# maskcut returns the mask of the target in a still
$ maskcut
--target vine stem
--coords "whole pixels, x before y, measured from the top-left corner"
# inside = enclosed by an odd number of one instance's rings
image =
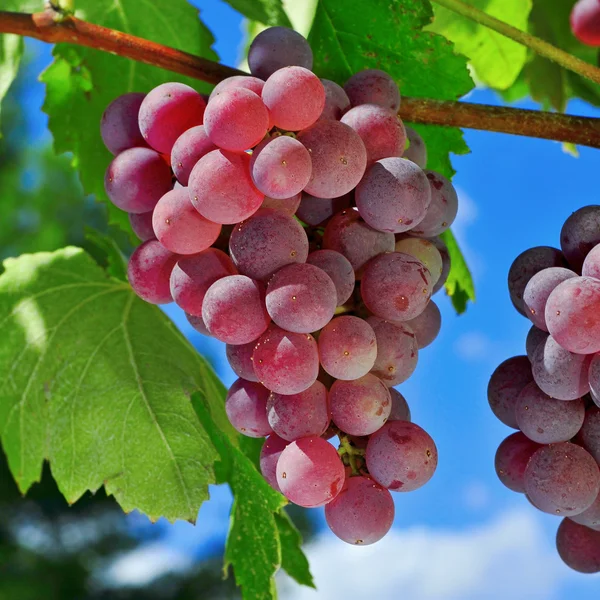
[[[204,81],[215,84],[230,76],[247,74],[242,71],[166,46],[141,38],[97,25],[72,17],[57,20],[57,13],[50,9],[40,13],[29,14],[0,11],[0,33],[9,33],[33,38],[50,43],[70,43],[114,54]],[[402,119],[410,122],[485,130],[553,140],[600,148],[600,119],[573,116],[555,113],[484,105],[453,101],[440,101],[427,99],[403,97],[399,113]],[[456,0],[440,0],[444,2],[453,2]]]
[[[531,49],[540,55],[571,71],[576,73],[600,85],[600,68],[584,61],[562,50],[543,40],[510,25],[461,0],[432,0],[437,4],[495,31],[508,38]]]

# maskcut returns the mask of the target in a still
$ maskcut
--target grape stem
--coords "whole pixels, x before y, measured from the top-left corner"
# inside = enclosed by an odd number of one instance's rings
[[[360,449],[353,446],[346,435],[342,433],[338,434],[340,442],[340,446],[338,449],[338,453],[342,459],[346,458],[348,463],[352,470],[352,475],[357,475],[361,473],[357,463],[356,457],[364,457],[365,453],[365,449]]]
[[[488,28],[532,50],[541,56],[550,60],[571,71],[600,85],[600,68],[584,61],[564,51],[541,39],[508,24],[461,0],[432,0],[437,4],[451,11]]]
[[[114,54],[214,84],[230,76],[247,74],[242,71],[163,45],[118,31],[89,23],[71,16],[56,20],[57,12],[48,7],[44,12],[29,14],[0,11],[0,33],[9,33],[33,38],[50,43],[70,43]],[[484,105],[453,101],[443,101],[403,97],[399,113],[402,119],[409,122],[484,130],[547,139],[600,148],[600,119],[567,115],[556,113]],[[447,3],[456,0],[441,0]]]

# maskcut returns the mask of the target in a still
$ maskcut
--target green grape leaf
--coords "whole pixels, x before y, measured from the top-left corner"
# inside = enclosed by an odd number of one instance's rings
[[[58,487],[70,503],[104,485],[127,512],[137,508],[151,518],[186,519],[194,522],[200,505],[208,497],[207,484],[214,482],[213,464],[218,455],[207,429],[217,427],[225,439],[237,439],[225,413],[222,387],[204,359],[200,357],[160,309],[138,299],[127,283],[110,277],[80,248],[67,248],[51,253],[38,253],[4,261],[5,271],[0,277],[0,319],[3,335],[0,344],[0,436],[12,472],[23,494],[40,478],[44,459],[48,460]],[[202,426],[190,402],[190,393],[201,389],[210,420]]]
[[[457,313],[461,314],[466,311],[468,300],[475,302],[475,292],[473,279],[464,257],[454,235],[450,229],[440,236],[447,245],[451,263],[451,270],[445,285],[446,292],[451,297],[452,303]]]
[[[411,0],[374,0],[367,5],[361,0],[347,0],[341,3],[334,0],[319,0],[309,38],[315,57],[314,71],[319,75],[342,84],[353,74],[362,69],[375,68],[388,72],[397,82],[403,95],[439,99],[457,99],[472,89],[473,83],[468,73],[466,58],[455,54],[452,43],[433,32],[423,31],[423,27],[431,22],[433,15],[430,3]],[[452,173],[448,153],[466,153],[466,146],[459,130],[441,132],[440,128],[421,128],[431,163],[441,169],[445,176]]]
[[[123,281],[127,281],[127,262],[121,250],[114,237],[102,233],[94,228],[85,226],[85,238],[87,243],[86,250],[96,261],[110,276]]]
[[[281,26],[292,27],[289,19],[285,11],[281,0],[224,0],[234,9],[249,19],[268,26]]]
[[[282,509],[275,517],[278,529],[281,544],[282,562],[282,568],[299,584],[315,588],[314,580],[310,571],[307,558],[301,550],[302,538],[299,532],[286,512]]]
[[[46,99],[43,107],[49,118],[49,126],[54,138],[55,149],[58,153],[73,152],[73,165],[79,170],[85,192],[95,194],[96,198],[107,203],[110,223],[117,225],[126,231],[131,231],[127,215],[112,205],[104,192],[104,173],[112,157],[103,145],[99,130],[101,116],[108,104],[118,96],[131,91],[147,92],[157,85],[169,81],[182,81],[201,91],[208,91],[206,84],[151,66],[88,48],[59,44],[54,49],[55,60],[42,75],[41,79],[46,85]],[[211,48],[214,38],[198,18],[198,12],[184,0],[92,0],[78,0],[76,15],[90,22],[138,36],[214,60],[218,58]]]
[[[501,90],[508,88],[515,82],[527,59],[527,48],[520,44],[494,31],[443,7],[434,4],[435,19],[427,29],[443,35],[454,43],[458,52],[467,56],[479,80],[490,87]],[[531,0],[466,0],[467,3],[521,30],[527,30],[528,18],[532,4]]]

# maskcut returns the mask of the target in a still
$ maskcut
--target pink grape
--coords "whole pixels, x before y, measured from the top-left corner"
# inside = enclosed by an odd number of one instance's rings
[[[301,203],[302,194],[300,192],[294,196],[282,199],[276,199],[265,196],[261,205],[260,209],[271,209],[280,211],[289,216],[294,216]]]
[[[587,409],[583,425],[579,435],[580,441],[583,446],[594,458],[599,465],[600,463],[600,408],[593,406]]]
[[[372,544],[383,538],[390,529],[393,523],[395,511],[394,504],[390,492],[369,478],[361,476],[355,476],[349,478],[341,492],[325,508],[325,515],[328,526],[337,537],[350,544],[363,546]]]
[[[248,62],[252,75],[265,80],[276,71],[284,67],[295,65],[311,69],[313,64],[313,55],[311,47],[303,36],[291,29],[284,27],[270,27],[257,35],[250,46],[248,53]]]
[[[527,335],[526,342],[526,352],[530,362],[533,360],[533,356],[537,348],[541,343],[545,342],[548,337],[548,333],[538,328],[533,325],[530,329]]]
[[[320,381],[315,381],[310,387],[302,392],[290,395],[271,393],[267,402],[267,415],[269,423],[275,433],[284,439],[290,441],[309,436],[321,436],[329,426],[330,418],[326,388]]]
[[[415,370],[418,359],[418,346],[416,337],[412,329],[407,324],[389,322],[371,315],[367,320],[375,332],[377,343],[377,356],[371,372],[383,381],[387,387],[393,387],[407,380]]]
[[[593,398],[596,403],[600,406],[600,355],[595,355],[592,359],[590,363],[589,370],[589,381],[590,391]]]
[[[584,44],[591,46],[600,46],[600,5],[597,0],[578,0],[573,7],[570,16],[570,24],[573,34]]]
[[[113,155],[117,155],[125,150],[135,147],[145,147],[146,143],[140,131],[138,120],[139,110],[146,94],[140,93],[127,93],[118,97],[110,103],[102,115],[100,127],[101,136],[106,147]]]
[[[366,69],[356,73],[345,83],[344,88],[348,96],[353,107],[364,104],[374,104],[382,106],[397,112],[400,106],[400,93],[398,87],[392,78],[386,72],[375,69]]]
[[[258,378],[254,371],[252,357],[255,345],[255,340],[246,344],[236,345],[226,344],[226,357],[231,368],[239,377],[248,381],[258,382]]]
[[[142,103],[139,110],[139,125],[141,133],[148,144],[160,153],[170,154],[174,143],[181,134],[192,127],[202,124],[206,103],[202,96],[191,87],[181,83],[172,82],[159,85],[147,94]]]
[[[323,119],[340,120],[343,115],[350,109],[350,101],[344,89],[336,83],[330,80],[325,79],[321,79],[325,93],[325,105],[319,119]]]
[[[582,275],[595,278],[600,280],[600,243],[593,247],[585,258],[582,269]]]
[[[276,393],[289,395],[299,393],[307,389],[316,381],[319,371],[319,358],[317,344],[314,338],[309,334],[303,334],[288,332],[272,324],[268,329],[258,340],[253,353],[253,363],[255,372],[260,381],[269,389]]]
[[[325,198],[318,198],[304,192],[302,192],[301,201],[296,212],[296,216],[302,221],[311,227],[324,226],[330,219],[334,215],[350,207],[351,203],[350,193],[337,198],[323,199]]]
[[[262,447],[259,461],[261,473],[270,486],[277,491],[281,492],[277,480],[276,471],[279,458],[282,452],[289,443],[274,433],[271,433],[266,440]]]
[[[443,288],[449,276],[451,265],[451,261],[448,249],[446,245],[441,238],[437,237],[429,238],[427,239],[433,243],[440,253],[442,260],[442,271],[437,283],[435,283],[433,290],[433,295]]]
[[[265,305],[265,294],[264,285],[243,275],[231,275],[219,279],[208,288],[202,303],[202,317],[208,329],[214,337],[228,344],[245,344],[255,340],[266,331],[270,321]]]
[[[525,316],[527,315],[523,300],[523,295],[527,284],[532,277],[541,270],[551,267],[567,267],[566,261],[562,253],[558,250],[554,248],[546,246],[540,246],[531,248],[521,253],[513,262],[509,270],[508,277],[508,287],[511,300],[516,309]]]
[[[266,281],[279,269],[289,264],[305,262],[308,255],[309,245],[307,235],[298,221],[282,212],[271,209],[261,209],[249,219],[236,225],[232,231],[229,243],[229,247],[231,258],[240,272],[258,280]]]
[[[433,242],[427,239],[413,237],[408,235],[397,240],[395,246],[395,251],[410,255],[421,261],[430,272],[432,276],[434,286],[441,276],[443,269],[443,260],[440,252]]]
[[[568,217],[561,230],[560,237],[560,245],[566,259],[573,270],[580,272],[582,268],[585,258],[595,245],[600,244],[600,205],[589,205],[581,208]]]
[[[600,491],[600,471],[597,464],[589,453],[581,447],[570,442],[562,442],[543,446],[532,455],[525,469],[524,478],[525,491],[537,508],[547,513],[566,516],[577,515],[591,506]]]
[[[300,193],[309,181],[312,170],[311,156],[303,144],[296,139],[286,136],[280,136],[267,139],[260,143],[254,150],[250,162],[250,167],[252,179],[257,188],[267,196],[276,199],[288,198]]]
[[[266,407],[269,391],[259,383],[237,379],[230,388],[227,395],[225,407],[228,418],[235,429],[239,432],[249,437],[264,437],[273,433],[267,418]]]
[[[591,354],[600,352],[600,281],[590,277],[572,277],[556,286],[550,294],[545,307],[545,320],[550,335],[565,349],[578,354]]]
[[[572,353],[562,347],[552,336],[548,336],[545,342],[539,344],[534,353],[531,364],[534,380],[543,391],[551,397],[561,400],[574,400],[581,397],[589,392],[588,369],[593,355],[582,355]]]
[[[582,427],[586,411],[584,401],[580,399],[569,401],[556,400],[545,394],[535,383],[531,381],[520,393],[515,406],[515,415],[519,429],[530,439],[541,444],[548,444],[567,441],[574,437]]]
[[[376,256],[385,252],[393,252],[395,243],[394,235],[390,233],[379,232],[366,224],[356,209],[352,208],[337,214],[330,220],[325,229],[323,240],[323,248],[337,251],[348,259],[354,270],[358,280],[361,276],[367,263]]]
[[[338,428],[348,434],[356,436],[367,436],[379,430],[387,420],[391,411],[391,396],[385,385],[374,375],[368,373],[362,377],[350,381],[336,380],[331,387],[329,394],[329,402],[332,420]]]
[[[217,240],[221,231],[221,225],[210,221],[206,219],[196,211],[190,200],[187,188],[170,190],[158,201],[153,213],[153,226],[156,236],[163,246],[175,253],[184,255],[195,254],[207,249]]]
[[[405,421],[390,421],[370,437],[366,451],[366,463],[370,474],[380,485],[393,491],[406,492],[418,489],[430,480],[436,470],[438,459],[437,447],[431,437],[420,427],[413,423]]]
[[[566,565],[572,569],[581,573],[596,573],[600,572],[600,532],[576,523],[566,517],[560,524],[557,532],[556,543],[558,554]]]
[[[354,316],[344,315],[335,318],[325,325],[320,333],[318,343],[321,364],[327,373],[338,379],[345,380],[357,379],[365,375],[373,368],[377,355],[377,345],[375,333],[370,325],[364,320]]]
[[[201,316],[193,315],[188,313],[184,313],[189,324],[192,326],[194,330],[208,337],[212,337],[205,324]]]
[[[407,421],[411,421],[411,412],[407,402],[403,395],[400,392],[393,388],[389,388],[391,399],[391,411],[387,421],[394,421],[398,420]]]
[[[248,218],[258,210],[264,198],[263,194],[255,187],[250,175],[250,157],[246,154],[236,154],[220,150],[214,150],[203,156],[196,164],[191,173],[189,180],[189,192],[192,203],[201,215],[214,222],[224,224],[234,224]]]
[[[322,270],[330,277],[334,284],[336,291],[336,305],[340,306],[346,303],[352,295],[355,285],[355,277],[353,268],[349,261],[341,254],[333,250],[323,249],[310,253],[307,258],[307,263],[316,267]]]
[[[165,304],[173,301],[169,286],[169,279],[172,271],[179,257],[166,249],[157,240],[148,240],[137,247],[131,256],[128,264],[127,275],[130,284],[136,294],[145,301],[154,304]]]
[[[430,345],[437,337],[441,329],[441,313],[436,303],[432,299],[427,305],[425,309],[421,314],[405,323],[414,333],[416,340],[418,349],[420,350]]]
[[[412,229],[411,233],[428,238],[439,235],[448,229],[452,224],[457,216],[458,208],[458,197],[455,189],[450,181],[439,173],[429,170],[423,171],[430,183],[431,197],[431,201],[427,209],[425,217]]]
[[[530,458],[541,446],[527,437],[520,431],[512,434],[505,438],[499,446],[495,456],[495,469],[498,477],[503,485],[514,492],[525,493],[524,480],[524,475],[526,467]]]
[[[276,471],[278,484],[282,492],[291,502],[304,507],[315,507],[322,506],[333,500],[339,493],[343,486],[345,477],[344,466],[335,448],[325,440],[319,437],[305,437],[290,443],[282,452],[279,458]]]
[[[312,173],[309,182],[305,188],[305,192],[320,198],[335,198],[343,195],[354,189],[364,175],[367,161],[367,153],[363,142],[358,134],[349,126],[338,121],[328,120],[320,120],[309,128],[305,129],[298,134],[297,138],[308,150],[312,159]]]
[[[144,213],[129,213],[129,220],[133,230],[136,235],[142,242],[157,238],[152,227],[152,217],[153,211],[149,211]]]
[[[104,182],[106,192],[111,201],[119,208],[129,213],[143,213],[152,211],[160,198],[172,188],[171,172],[169,167],[158,153],[151,149],[138,147],[126,150],[114,158],[107,169]]]
[[[495,370],[490,379],[487,390],[488,401],[491,409],[497,418],[508,427],[518,429],[515,412],[515,406],[518,396],[528,383],[533,382],[532,368],[527,356],[515,356],[504,361]]]
[[[594,502],[590,507],[581,513],[570,517],[571,520],[578,524],[595,530],[600,532],[600,492],[599,494]]]
[[[430,299],[432,291],[432,284],[431,275],[426,267],[419,261],[413,257],[402,253],[393,252],[378,256],[369,262],[365,269],[361,285],[361,294],[366,307],[378,317],[392,321],[406,321],[414,318],[423,312]]]
[[[420,134],[410,127],[406,126],[405,127],[408,145],[404,151],[403,156],[404,158],[413,162],[423,169],[425,169],[427,164],[427,149],[424,141]]]
[[[253,92],[245,88],[237,87],[221,91],[212,97],[207,105],[204,117],[204,124],[207,134],[212,142],[221,149],[233,152],[243,152],[259,143],[265,135],[269,126],[269,113],[261,98]]]
[[[265,83],[263,80],[253,76],[237,76],[232,76],[218,83],[213,89],[209,97],[209,101],[213,99],[218,94],[226,90],[241,88],[249,90],[260,96]]]
[[[178,137],[173,146],[171,153],[171,165],[178,181],[184,186],[188,185],[190,176],[194,166],[203,156],[212,151],[218,148],[209,138],[203,125],[199,125],[191,128]]]
[[[239,274],[228,255],[215,248],[210,248],[195,255],[180,257],[171,274],[170,283],[170,289],[173,299],[183,310],[192,315],[201,316],[204,297],[210,286],[218,280],[226,276]]]

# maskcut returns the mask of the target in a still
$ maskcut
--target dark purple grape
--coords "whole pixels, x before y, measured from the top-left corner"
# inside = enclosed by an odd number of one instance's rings
[[[393,388],[389,388],[391,398],[392,406],[388,421],[394,421],[398,420],[405,421],[411,421],[411,412],[407,402],[403,395],[400,392]]]
[[[297,208],[296,215],[303,222],[312,227],[323,226],[336,214],[350,207],[351,203],[351,195],[349,194],[336,198],[327,199],[315,197],[303,192],[299,207]]]
[[[382,106],[397,112],[400,106],[400,93],[397,85],[390,75],[382,70],[374,69],[365,69],[354,74],[344,85],[344,89],[348,96],[353,107],[364,104],[374,104]]]
[[[590,205],[582,208],[576,211],[569,216],[562,227],[560,235],[560,242],[563,253],[572,268],[580,273],[586,256],[596,244],[600,243],[600,205]]]
[[[600,492],[593,504],[587,509],[581,513],[570,517],[571,520],[581,525],[588,527],[597,531],[600,531]]]
[[[145,97],[144,93],[128,93],[118,97],[109,104],[103,114],[100,126],[101,136],[106,147],[112,154],[116,155],[127,149],[135,147],[146,147],[147,145],[140,130],[138,121],[139,109]]]
[[[427,149],[423,139],[420,134],[410,127],[406,126],[405,127],[407,138],[408,146],[403,153],[403,157],[413,162],[423,169],[425,169],[427,164]]]
[[[541,343],[545,342],[549,334],[546,332],[539,329],[533,325],[530,329],[527,335],[526,342],[526,351],[528,358],[532,362],[534,353],[537,348]]]
[[[593,406],[587,409],[583,425],[579,435],[579,439],[584,448],[591,454],[600,466],[600,408]]]
[[[559,526],[557,533],[556,544],[559,555],[565,564],[574,570],[583,573],[596,573],[600,572],[600,532],[578,524],[569,519],[564,519]]]

